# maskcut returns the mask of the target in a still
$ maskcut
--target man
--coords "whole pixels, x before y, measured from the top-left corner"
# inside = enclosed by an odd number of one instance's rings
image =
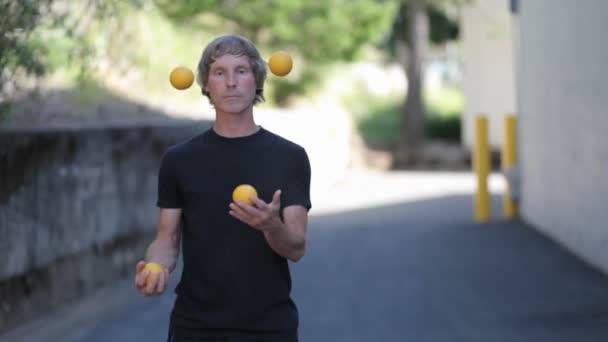
[[[287,259],[296,263],[305,254],[305,239],[310,203],[310,167],[307,155],[303,148],[255,124],[252,107],[263,100],[263,86],[266,76],[266,64],[253,44],[245,38],[234,35],[219,36],[205,48],[198,67],[197,81],[215,109],[216,118],[212,128],[188,141],[171,147],[164,155],[160,167],[157,205],[160,209],[157,237],[148,248],[145,261],[162,264],[164,271],[154,275],[146,285],[147,271],[141,272],[146,262],[137,263],[136,287],[142,295],[153,296],[162,294],[175,267],[181,242],[183,250],[183,270],[176,292],[177,296],[171,315],[169,341],[297,341],[298,311],[290,296],[291,280]],[[232,192],[239,184],[252,184],[257,190],[258,196],[252,196],[252,206],[242,201],[232,202]]]

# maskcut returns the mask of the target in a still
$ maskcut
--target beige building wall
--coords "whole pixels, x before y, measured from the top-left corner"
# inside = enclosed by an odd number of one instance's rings
[[[522,183],[522,198],[521,209],[523,219],[599,268],[608,271],[608,45],[605,40],[608,29],[608,0],[534,0],[519,2],[518,18],[520,35],[518,57],[520,68],[517,77],[519,104],[519,147]]]
[[[464,66],[464,76],[463,80],[465,100],[465,106],[462,124],[462,140],[464,145],[469,148],[473,146],[475,133],[474,128],[475,116],[479,113],[484,113],[489,117],[490,137],[490,143],[496,149],[502,145],[503,135],[503,115],[515,112],[514,73],[512,27],[512,18],[510,13],[508,0],[484,0],[475,2],[463,9],[461,23],[462,43]]]

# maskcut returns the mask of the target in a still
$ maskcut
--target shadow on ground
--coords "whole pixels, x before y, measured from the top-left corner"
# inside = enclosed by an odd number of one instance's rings
[[[327,342],[342,341],[463,341],[531,341],[608,341],[608,279],[530,227],[518,222],[495,221],[481,226],[472,222],[472,201],[470,196],[455,195],[326,215],[312,216],[309,227],[307,254],[301,262],[291,265],[294,286],[293,294],[299,308],[301,341]],[[140,297],[133,288],[129,279],[80,303],[79,307],[48,318],[33,328],[24,327],[6,341],[22,341],[25,335],[38,333],[33,340],[42,341],[88,342],[149,340],[160,341],[164,339],[173,298],[172,292],[153,299]],[[496,214],[500,198],[495,197],[493,201]]]
[[[497,221],[484,225],[472,223],[472,202],[470,196],[449,196],[434,199],[393,205],[313,218],[310,225],[307,256],[294,267],[294,294],[300,309],[302,341],[571,341],[608,341],[608,279],[530,227],[518,222]],[[500,212],[495,204],[494,214]]]

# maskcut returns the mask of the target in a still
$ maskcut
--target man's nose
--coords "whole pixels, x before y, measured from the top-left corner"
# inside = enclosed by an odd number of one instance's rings
[[[227,75],[226,82],[227,86],[232,87],[236,85],[236,73],[232,72],[228,72]]]

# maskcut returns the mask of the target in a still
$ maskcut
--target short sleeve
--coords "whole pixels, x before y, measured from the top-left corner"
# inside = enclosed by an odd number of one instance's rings
[[[158,177],[158,189],[157,206],[161,208],[182,208],[183,203],[178,181],[177,172],[176,157],[174,151],[170,150],[162,156]]]
[[[294,152],[291,158],[288,158],[290,165],[287,167],[290,173],[287,184],[282,190],[281,203],[283,207],[294,205],[302,205],[309,211],[311,207],[310,193],[311,175],[311,169],[309,159],[305,149],[300,148]]]

